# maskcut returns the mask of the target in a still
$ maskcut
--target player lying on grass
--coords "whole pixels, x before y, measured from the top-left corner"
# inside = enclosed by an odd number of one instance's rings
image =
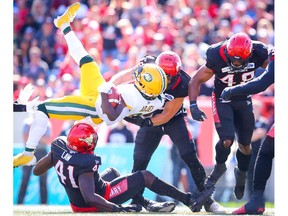
[[[114,108],[108,101],[108,93],[112,87],[112,83],[106,83],[100,72],[97,64],[84,48],[80,41],[71,29],[70,22],[72,22],[80,6],[78,2],[70,6],[63,15],[54,20],[55,26],[61,30],[68,45],[69,52],[74,60],[79,66],[81,71],[80,76],[80,95],[70,95],[60,98],[54,99],[50,99],[37,105],[36,101],[30,102],[26,105],[20,104],[14,104],[14,111],[30,111],[35,112],[28,139],[26,143],[24,152],[20,153],[14,157],[13,162],[14,167],[26,165],[33,165],[36,161],[34,156],[34,152],[42,136],[46,132],[49,118],[53,118],[63,120],[80,120],[86,117],[90,117],[94,124],[98,124],[104,121],[109,125],[118,122],[127,116],[134,115],[146,115],[162,107],[164,103],[165,97],[163,93],[167,86],[167,77],[164,71],[158,66],[153,64],[141,66],[134,70],[135,78],[134,82],[129,84],[123,84],[116,87],[121,96],[121,103]],[[28,93],[28,98],[31,96]]]
[[[40,175],[46,172],[54,166],[60,182],[63,186],[69,198],[70,204],[73,212],[137,212],[141,211],[141,205],[143,206],[144,198],[138,202],[140,205],[120,205],[133,197],[146,187],[152,191],[160,195],[168,196],[183,203],[193,211],[203,205],[206,199],[210,196],[214,189],[205,190],[200,193],[186,193],[179,190],[175,187],[154,176],[151,172],[144,170],[121,176],[113,169],[100,176],[98,170],[101,163],[101,157],[94,155],[94,150],[97,144],[98,136],[93,127],[85,123],[78,123],[71,128],[67,137],[62,136],[55,139],[51,145],[51,151],[44,157],[37,162],[33,171],[34,175]]]

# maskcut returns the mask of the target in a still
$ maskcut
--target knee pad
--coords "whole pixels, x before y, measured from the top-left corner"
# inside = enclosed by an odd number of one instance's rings
[[[231,146],[230,146],[226,148],[224,147],[223,142],[225,141],[221,140],[219,141],[218,141],[215,147],[216,153],[216,162],[222,164],[226,162],[229,155],[231,151]]]
[[[102,173],[101,171],[100,176],[104,181],[108,181],[109,182],[120,176],[120,175],[119,171],[114,168],[110,167],[108,168],[106,168]]]

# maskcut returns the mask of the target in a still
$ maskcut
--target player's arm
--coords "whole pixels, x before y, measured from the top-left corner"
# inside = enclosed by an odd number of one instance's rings
[[[202,65],[197,71],[195,75],[193,76],[189,82],[188,87],[188,92],[190,104],[190,111],[193,119],[199,121],[203,121],[208,118],[207,117],[205,113],[197,107],[197,98],[200,91],[201,84],[209,80],[214,74],[213,70],[212,70],[205,66],[207,65]]]
[[[207,65],[202,65],[197,71],[194,76],[193,76],[189,82],[188,87],[189,101],[196,101],[200,91],[201,84],[209,80],[214,74],[213,70],[212,70],[205,66]]]
[[[258,77],[244,84],[237,85],[232,87],[227,87],[223,90],[221,94],[221,98],[225,100],[229,100],[232,96],[239,95],[245,95],[256,94],[265,90],[272,84],[274,83],[274,60],[272,60],[269,64],[267,70]]]
[[[102,103],[102,111],[104,115],[105,113],[110,121],[114,121],[120,116],[121,116],[123,110],[126,106],[126,105],[123,100],[114,108],[109,102],[108,94],[104,93],[101,93]],[[124,116],[123,117],[124,119]]]
[[[38,161],[35,166],[33,170],[33,174],[37,176],[44,174],[44,173],[52,167],[53,167],[52,157],[52,153],[50,151],[49,153]]]
[[[153,124],[153,126],[161,125],[166,123],[175,115],[182,105],[184,100],[183,96],[182,98],[174,98],[173,100],[166,102],[163,108],[163,112],[152,117],[151,120]]]
[[[140,66],[140,63],[138,64],[134,67],[123,71],[121,71],[111,77],[110,82],[114,84],[115,85],[123,84],[125,83],[129,83],[133,81],[133,76],[134,78],[133,74],[136,69]]]
[[[98,90],[100,94],[99,97],[101,97],[101,101],[97,106],[96,104],[96,109],[99,116],[107,125],[110,125],[115,123],[121,120],[126,116],[128,115],[129,111],[123,99],[122,100],[121,99],[119,104],[115,107],[112,106],[109,101],[108,93],[114,85],[110,82],[106,83],[104,83],[98,87]]]
[[[89,205],[97,207],[100,211],[109,212],[117,211],[118,205],[115,204],[110,202],[99,195],[95,193],[95,187],[94,176],[94,172],[87,172],[80,174],[78,180],[79,186],[79,188],[84,198],[86,203]]]

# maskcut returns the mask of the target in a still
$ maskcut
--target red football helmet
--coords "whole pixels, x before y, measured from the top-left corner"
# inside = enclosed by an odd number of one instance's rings
[[[176,53],[172,51],[163,51],[156,59],[156,64],[162,68],[166,74],[167,75],[173,77],[179,74],[180,72],[181,66],[181,62],[180,58],[177,53]]]
[[[224,50],[228,65],[235,69],[241,69],[245,67],[247,65],[252,54],[252,49],[253,47],[252,42],[250,38],[247,34],[243,33],[238,33],[234,35],[228,40],[225,50],[224,48]]]
[[[67,137],[67,146],[71,149],[78,152],[83,153],[93,153],[97,143],[98,137],[97,133],[91,125],[84,123],[78,123],[73,126],[70,130]]]

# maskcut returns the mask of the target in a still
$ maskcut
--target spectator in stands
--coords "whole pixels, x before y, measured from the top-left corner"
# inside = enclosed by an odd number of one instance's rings
[[[123,121],[118,122],[114,127],[111,127],[111,129],[108,135],[108,143],[124,144],[129,143],[133,143],[134,141],[133,133],[131,131],[127,126],[127,122],[122,120]]]
[[[27,77],[32,79],[35,83],[38,78],[42,78],[45,80],[46,80],[46,76],[49,70],[48,64],[44,61],[41,58],[41,50],[38,48],[40,47],[32,47],[29,52],[29,54],[30,62],[24,65],[23,71],[23,75],[27,76]]]

